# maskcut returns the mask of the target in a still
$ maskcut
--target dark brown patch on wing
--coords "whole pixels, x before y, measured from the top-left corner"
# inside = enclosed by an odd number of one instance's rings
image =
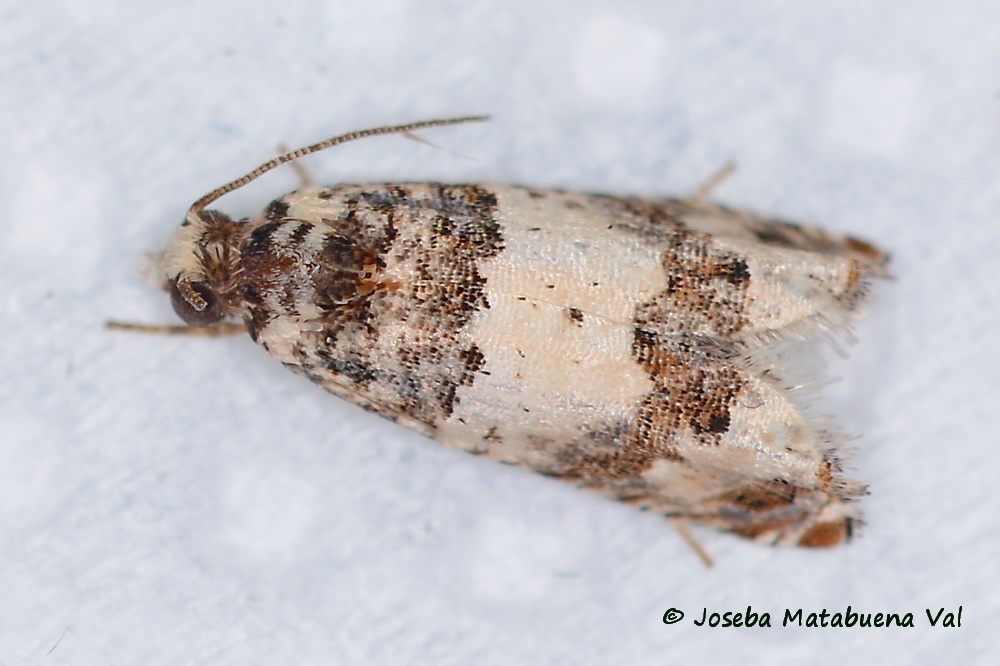
[[[854,519],[846,517],[841,520],[833,522],[818,523],[807,530],[799,539],[798,546],[820,548],[832,547],[848,540],[852,537],[854,529]]]
[[[379,372],[362,358],[347,358],[328,355],[321,351],[319,356],[327,361],[324,368],[350,380],[360,386],[365,386],[379,378]]]
[[[793,543],[807,547],[828,547],[849,540],[857,519],[847,516],[816,523],[816,516],[833,501],[847,502],[863,490],[845,492],[836,486],[831,467],[828,463],[818,474],[816,488],[807,489],[779,480],[750,483],[721,495],[703,504],[697,515],[689,516],[694,520],[706,523],[748,538],[764,538],[775,541],[789,542],[789,537],[798,534]]]
[[[415,262],[419,279],[411,286],[409,311],[401,314],[408,323],[406,338],[399,346],[398,357],[406,371],[423,378],[430,385],[436,385],[430,395],[425,395],[423,403],[409,402],[406,410],[438,423],[451,415],[458,400],[457,389],[461,386],[470,386],[486,361],[477,347],[462,342],[462,332],[475,312],[490,307],[485,292],[486,280],[480,272],[480,263],[503,250],[503,241],[499,223],[496,218],[497,199],[491,191],[476,185],[429,185],[421,193],[411,193],[411,201],[432,223],[424,236],[395,244],[395,251]]]
[[[281,221],[287,218],[288,204],[281,199],[271,201],[265,210],[264,215],[264,219],[271,221]]]
[[[496,215],[497,199],[489,189],[476,185],[396,184],[363,186],[347,185],[324,189],[319,193],[330,211],[317,227],[323,234],[312,234],[296,254],[299,271],[286,274],[284,285],[271,280],[257,286],[261,293],[284,289],[295,293],[299,302],[308,302],[320,308],[321,316],[302,323],[303,333],[311,342],[303,346],[302,371],[331,390],[342,393],[346,382],[359,394],[354,402],[373,404],[379,412],[403,415],[433,427],[451,415],[459,399],[458,388],[471,385],[486,363],[481,351],[463,337],[463,329],[475,313],[490,306],[485,294],[486,279],[480,272],[479,263],[503,250],[502,231]],[[273,264],[281,253],[268,246],[274,230],[267,230],[257,240],[251,255],[266,255]],[[294,308],[282,308],[279,314],[295,317]],[[262,319],[253,326],[257,332],[267,322]]]
[[[622,438],[614,446],[589,448],[585,439],[581,442],[579,449],[566,453],[573,453],[564,461],[548,474],[567,481],[577,481],[584,485],[615,487],[615,492],[619,499],[626,499],[623,495],[626,486],[619,487],[616,481],[629,481],[635,479],[642,473],[650,468],[656,459],[680,460],[665,438],[643,440]]]
[[[734,252],[716,246],[708,236],[685,231],[676,233],[662,253],[661,260],[667,280],[667,288],[665,292],[642,308],[637,315],[637,325],[648,329],[673,333],[697,333],[728,339],[732,338],[745,326],[744,313],[746,291],[751,277],[746,261]]]
[[[851,237],[845,237],[844,242],[847,249],[853,254],[873,265],[882,266],[889,262],[889,256],[884,252],[875,246],[865,241]]]
[[[634,428],[634,424],[623,422],[617,425],[585,430],[572,446],[557,447],[556,463],[549,470],[541,470],[547,475],[612,493],[619,499],[625,502],[631,486],[635,483],[645,486],[642,482],[637,480],[637,472],[647,469],[656,458],[676,459],[674,453],[668,448],[664,448],[665,440],[648,439],[636,446],[630,434]],[[644,487],[638,494],[646,492]]]
[[[732,407],[745,382],[733,360],[739,350],[733,341],[743,325],[743,313],[750,272],[743,258],[713,244],[711,238],[680,228],[669,209],[654,202],[612,199],[604,204],[618,207],[629,220],[616,219],[614,227],[627,229],[662,248],[661,261],[666,276],[667,288],[635,309],[632,355],[653,381],[654,388],[642,400],[632,427],[619,434],[615,445],[586,447],[586,439],[575,456],[555,472],[558,477],[583,480],[589,486],[609,482],[617,496],[624,497],[629,490],[620,484],[649,470],[657,459],[682,461],[676,442],[684,440],[715,447],[730,428]]]
[[[644,399],[637,418],[638,426],[632,443],[640,445],[649,440],[672,442],[681,437],[707,445],[718,445],[730,428],[733,405],[744,384],[739,366],[732,362],[739,350],[731,343],[744,325],[744,306],[750,275],[746,262],[738,255],[714,245],[709,237],[684,230],[664,237],[661,261],[668,282],[665,290],[636,309],[632,354],[653,380],[654,388]]]
[[[248,236],[241,249],[241,257],[251,257],[255,258],[265,256],[270,250],[275,232],[285,223],[283,219],[270,221],[255,228]]]
[[[745,213],[733,213],[740,215],[746,225],[760,242],[775,247],[793,249],[829,255],[847,257],[857,260],[867,273],[877,276],[887,275],[884,268],[888,262],[889,256],[868,242],[851,237],[838,236],[819,229],[777,219],[762,217]]]
[[[764,513],[787,507],[794,503],[796,492],[796,488],[790,484],[774,481],[757,483],[734,490],[721,497],[721,501],[728,502],[744,511],[755,513]]]
[[[639,426],[636,436],[638,441],[650,438],[672,440],[681,434],[705,445],[718,445],[730,426],[730,410],[744,383],[738,369],[723,357],[705,353],[675,337],[658,336],[642,328],[636,328],[632,352],[654,381],[654,389],[643,400],[637,419]]]
[[[760,225],[754,229],[754,234],[757,240],[766,245],[777,247],[792,249],[801,249],[801,243],[802,227],[792,223],[781,223],[775,222],[774,224]]]

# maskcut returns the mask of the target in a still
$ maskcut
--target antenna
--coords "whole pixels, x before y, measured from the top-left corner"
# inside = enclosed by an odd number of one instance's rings
[[[224,195],[245,185],[267,172],[283,164],[336,145],[363,138],[380,135],[411,132],[417,130],[473,122],[482,122],[490,119],[489,115],[469,116],[421,121],[391,126],[384,126],[350,132],[330,138],[312,145],[285,153],[259,166],[247,174],[216,189],[197,200],[189,209],[188,216],[199,220],[206,207]]]

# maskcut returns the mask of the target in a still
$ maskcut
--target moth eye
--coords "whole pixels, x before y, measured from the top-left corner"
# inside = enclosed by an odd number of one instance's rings
[[[203,281],[189,283],[185,282],[183,288],[176,278],[170,281],[169,289],[173,308],[179,317],[189,326],[211,326],[221,322],[225,315],[219,299],[208,283]],[[200,310],[190,301],[200,298],[204,303],[204,307]]]

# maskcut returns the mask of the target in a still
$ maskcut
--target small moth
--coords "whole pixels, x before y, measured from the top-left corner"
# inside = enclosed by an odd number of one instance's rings
[[[237,221],[206,206],[282,163],[354,139],[486,119],[468,116],[353,132],[283,155],[196,201],[158,263],[177,314],[191,327],[239,323],[270,355],[335,395],[460,449],[513,463],[667,516],[705,524],[765,543],[821,547],[843,543],[859,523],[856,501],[867,489],[842,476],[836,436],[803,410],[788,349],[846,331],[852,317],[865,304],[871,278],[886,276],[887,255],[869,243],[711,203],[704,197],[644,198],[477,184],[399,183],[302,187],[271,202],[258,217]]]

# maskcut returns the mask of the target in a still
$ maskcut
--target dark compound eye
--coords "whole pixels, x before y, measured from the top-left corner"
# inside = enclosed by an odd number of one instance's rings
[[[187,288],[205,301],[205,307],[200,310],[186,298],[177,280],[171,280],[169,289],[173,308],[181,319],[190,326],[211,326],[221,322],[225,315],[218,297],[207,282],[199,282],[187,283]]]

